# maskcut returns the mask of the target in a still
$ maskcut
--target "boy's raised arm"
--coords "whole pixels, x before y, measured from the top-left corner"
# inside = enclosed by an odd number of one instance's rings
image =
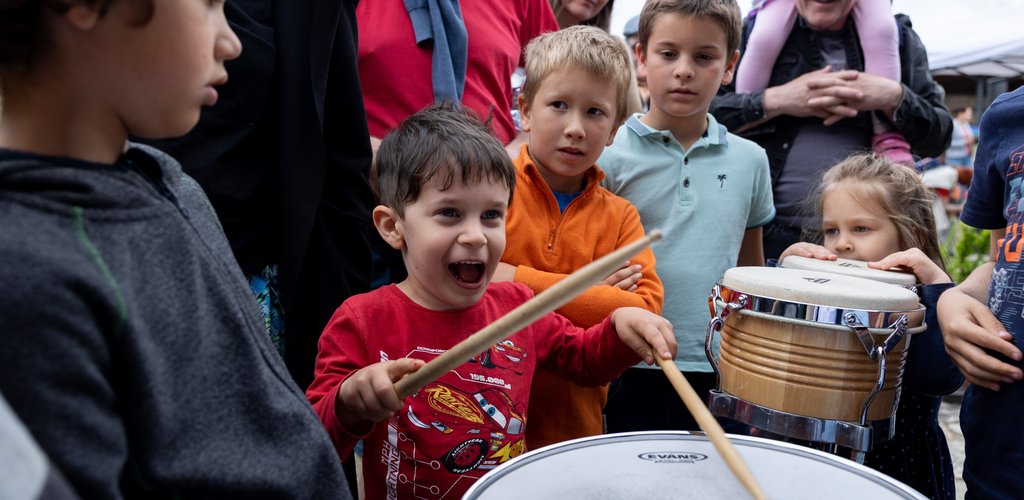
[[[676,348],[674,330],[670,322],[658,315],[641,308],[626,307],[617,309],[609,316],[594,326],[585,330],[575,326],[565,317],[557,314],[551,314],[541,319],[540,331],[549,333],[536,337],[541,365],[568,380],[580,385],[590,387],[604,385],[641,359],[652,365],[651,345],[667,359],[674,359]]]

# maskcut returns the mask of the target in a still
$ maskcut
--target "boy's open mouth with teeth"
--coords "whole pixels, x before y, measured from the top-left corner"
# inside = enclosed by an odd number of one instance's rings
[[[469,285],[478,285],[483,281],[485,266],[484,262],[480,261],[467,260],[453,263],[448,265],[448,269],[449,273],[457,282]]]

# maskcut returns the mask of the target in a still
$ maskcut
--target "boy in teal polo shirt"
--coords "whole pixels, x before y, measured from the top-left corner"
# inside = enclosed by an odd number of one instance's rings
[[[651,101],[649,112],[630,117],[597,162],[606,173],[604,187],[632,202],[639,210],[645,230],[664,229],[666,237],[652,246],[656,259],[656,271],[666,287],[663,315],[673,323],[679,348],[676,363],[703,398],[714,385],[714,376],[704,354],[705,332],[710,319],[706,300],[713,285],[731,266],[764,264],[761,227],[775,216],[767,157],[762,147],[729,133],[707,111],[720,86],[733,78],[742,21],[737,1],[649,0],[641,13],[637,54],[640,68],[646,72]],[[617,387],[612,390],[606,410],[608,432],[669,429],[694,430],[700,429],[658,368],[633,367],[623,374]]]

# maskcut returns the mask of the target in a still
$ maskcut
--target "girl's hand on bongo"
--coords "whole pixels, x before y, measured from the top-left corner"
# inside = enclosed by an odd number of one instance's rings
[[[677,346],[673,327],[669,321],[647,310],[635,307],[622,307],[612,312],[611,319],[617,333],[622,342],[639,354],[643,361],[649,365],[654,364],[654,359],[651,353],[651,349],[657,350],[662,358],[669,359],[674,359]]]
[[[798,242],[787,248],[780,256],[778,261],[781,265],[786,257],[793,255],[821,260],[834,261],[837,259],[837,255],[820,245],[804,242]]]
[[[918,248],[912,248],[907,250],[892,254],[876,262],[869,262],[868,266],[875,269],[888,270],[895,268],[903,268],[912,272],[922,284],[950,283],[951,279],[941,268]]]
[[[426,363],[422,360],[401,357],[401,359],[377,363],[358,370],[343,381],[337,393],[336,414],[343,427],[352,430],[365,426],[369,422],[378,422],[389,418],[404,406],[394,387],[394,383],[406,375],[416,371]]]
[[[640,265],[630,265],[630,261],[625,261],[624,266],[601,281],[600,284],[616,287],[626,291],[635,291],[642,276]]]

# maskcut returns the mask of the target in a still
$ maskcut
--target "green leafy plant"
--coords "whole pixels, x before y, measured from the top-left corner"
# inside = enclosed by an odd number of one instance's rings
[[[953,280],[958,283],[963,281],[974,269],[988,260],[990,245],[990,231],[974,229],[958,221],[955,225],[946,243],[943,247],[944,258],[948,273]]]

